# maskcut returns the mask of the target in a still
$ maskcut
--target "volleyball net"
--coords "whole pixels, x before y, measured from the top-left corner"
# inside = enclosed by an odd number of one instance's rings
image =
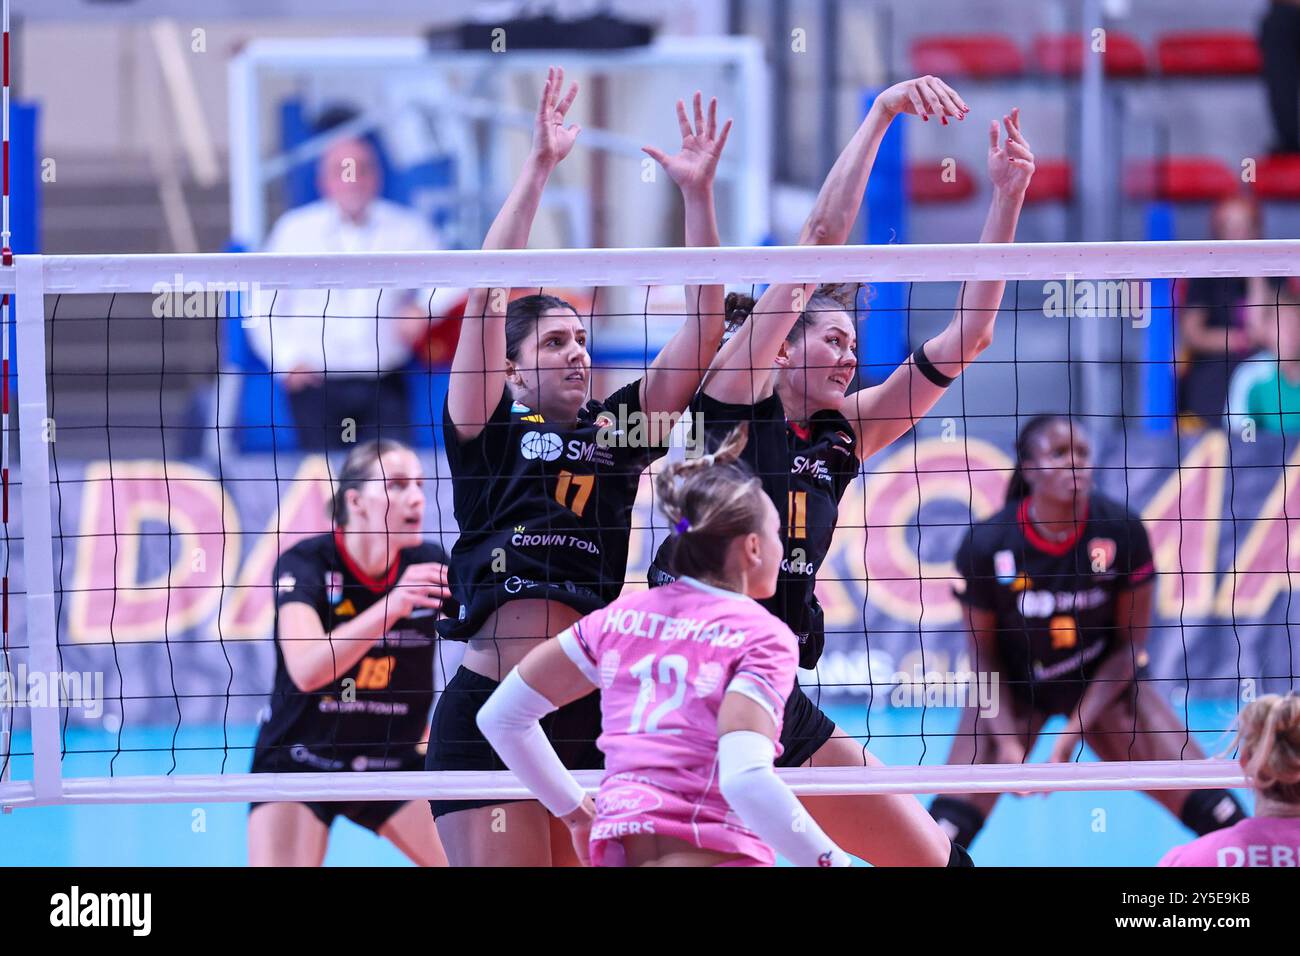
[[[1174,396],[1183,362],[1176,348],[1180,287],[1197,278],[1300,277],[1300,241],[1276,241],[395,253],[367,255],[21,256],[0,269],[0,291],[11,298],[16,348],[6,363],[5,440],[17,453],[4,472],[4,598],[0,717],[0,806],[70,803],[527,797],[510,773],[249,773],[254,737],[267,708],[275,666],[272,569],[279,554],[302,538],[331,531],[328,510],[345,450],[312,452],[297,429],[280,383],[247,348],[264,301],[305,289],[323,298],[319,321],[410,321],[385,306],[386,291],[412,290],[430,329],[441,323],[439,292],[479,287],[554,292],[578,303],[591,335],[594,398],[640,376],[684,315],[683,287],[716,284],[755,294],[768,282],[858,283],[859,386],[878,380],[954,315],[959,281],[1007,280],[993,345],[910,432],[867,462],[843,498],[832,548],[817,577],[828,641],[819,666],[799,679],[812,698],[857,716],[847,730],[892,767],[782,770],[797,793],[941,793],[1218,788],[1243,784],[1239,767],[1228,758],[944,765],[957,708],[992,706],[1008,686],[978,667],[962,623],[953,558],[964,533],[1002,507],[1020,425],[1041,412],[1070,416],[1092,436],[1096,489],[1143,517],[1157,572],[1142,688],[1166,701],[1182,723],[1178,733],[1132,725],[1129,735],[1171,734],[1176,756],[1193,736],[1226,738],[1237,709],[1258,694],[1296,688],[1297,653],[1290,635],[1292,568],[1300,569],[1296,446],[1284,402],[1269,421],[1243,407],[1195,433],[1176,426]],[[448,370],[435,359],[401,367],[407,414],[399,435],[417,447],[426,480],[425,535],[450,550],[458,532],[440,431]],[[645,587],[646,569],[667,532],[654,513],[646,474],[632,521],[626,587]],[[1264,369],[1291,361],[1286,293],[1271,285],[1273,299],[1250,303],[1277,332],[1275,353],[1252,357]],[[336,316],[327,303],[345,297],[370,296],[374,307]],[[459,647],[438,642],[438,688]],[[1278,373],[1257,387],[1287,388]],[[592,788],[600,773],[577,773]]]

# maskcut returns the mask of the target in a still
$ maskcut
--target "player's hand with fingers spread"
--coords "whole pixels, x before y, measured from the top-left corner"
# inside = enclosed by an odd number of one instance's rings
[[[661,165],[684,194],[712,186],[718,162],[732,127],[732,120],[728,119],[719,131],[717,124],[717,98],[711,98],[706,119],[702,106],[702,95],[698,90],[694,95],[694,126],[688,118],[684,101],[678,100],[676,106],[682,140],[680,152],[671,156],[653,146],[643,147],[643,151]]]
[[[390,607],[401,617],[409,616],[414,610],[421,608],[438,609],[451,594],[448,585],[447,566],[438,562],[423,562],[408,566],[392,590],[390,600]]]
[[[573,812],[560,819],[568,826],[576,855],[583,866],[590,866],[589,851],[590,833],[595,814],[595,804],[590,796],[586,796],[581,804]]]
[[[958,93],[946,83],[937,77],[926,75],[895,84],[880,94],[877,101],[891,117],[903,113],[919,116],[927,122],[931,115],[940,117],[943,124],[947,126],[949,119],[963,120],[970,110]]]
[[[990,121],[988,163],[989,175],[995,189],[1004,196],[1023,197],[1035,170],[1034,156],[1020,128],[1019,109],[1015,108],[1002,118],[1006,134],[1005,142],[1001,141],[997,121]]]
[[[571,151],[581,128],[577,123],[565,127],[564,123],[567,113],[578,93],[578,83],[573,83],[561,100],[565,74],[562,68],[548,68],[548,77],[540,100],[535,122],[533,153],[537,160],[551,168],[557,166]]]

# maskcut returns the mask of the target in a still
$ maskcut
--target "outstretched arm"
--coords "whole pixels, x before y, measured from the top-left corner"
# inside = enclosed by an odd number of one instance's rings
[[[505,388],[505,315],[509,297],[509,289],[473,289],[469,295],[451,370],[448,407],[458,438],[464,442],[478,436]],[[483,250],[525,248],[547,182],[554,169],[570,153],[581,127],[576,125],[564,126],[564,119],[579,90],[575,82],[561,101],[564,70],[551,68],[539,103],[532,148],[512,189],[484,239]]]
[[[858,214],[870,173],[884,135],[895,116],[904,113],[925,117],[938,114],[946,125],[949,117],[961,120],[969,110],[956,92],[940,79],[928,75],[894,85],[878,96],[859,128],[835,162],[800,233],[799,245],[844,245]],[[772,284],[760,298],[748,320],[718,354],[705,387],[708,394],[719,401],[749,405],[771,394],[773,365],[780,348],[815,291],[816,284]]]
[[[843,412],[857,432],[859,456],[865,459],[906,432],[933,407],[946,388],[923,375],[910,357],[880,385],[855,392],[844,399]],[[1004,292],[1005,280],[963,283],[959,291],[957,308],[948,326],[938,335],[923,344],[923,353],[941,377],[955,378],[991,343],[996,316]],[[1034,157],[1020,129],[1018,108],[1003,118],[1007,139],[1001,145],[996,121],[990,124],[989,172],[994,188],[993,200],[979,241],[986,243],[1012,242],[1026,191],[1034,170]]]
[[[647,412],[680,412],[686,408],[717,351],[724,329],[724,286],[686,286],[686,320],[659,353],[641,384],[641,407]],[[682,137],[681,152],[671,157],[654,147],[644,147],[644,151],[658,162],[680,188],[685,206],[685,245],[689,247],[715,247],[720,245],[713,188],[717,164],[733,125],[730,119],[718,130],[716,97],[710,100],[706,124],[700,92],[694,94],[694,127],[688,119],[684,102],[677,101],[677,114]]]

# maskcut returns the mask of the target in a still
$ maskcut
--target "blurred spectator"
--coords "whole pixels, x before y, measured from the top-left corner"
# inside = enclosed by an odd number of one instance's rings
[[[1260,347],[1248,324],[1249,311],[1246,307],[1274,304],[1280,280],[1247,279],[1238,277],[1193,278],[1188,283],[1179,316],[1178,408],[1183,427],[1198,428],[1219,421],[1225,407],[1230,376],[1242,360]],[[1239,240],[1260,238],[1261,226],[1259,208],[1252,198],[1241,196],[1223,200],[1213,210],[1211,228],[1215,240]]]
[[[1263,73],[1273,120],[1276,138],[1271,151],[1275,153],[1300,153],[1300,0],[1273,0],[1260,26],[1260,46],[1263,58]]]
[[[1238,722],[1239,763],[1255,795],[1254,816],[1169,851],[1158,865],[1185,867],[1295,867],[1300,865],[1300,698],[1294,692],[1281,696],[1272,693],[1252,701],[1241,712]]]
[[[1265,318],[1254,323],[1252,330],[1261,349],[1234,372],[1229,391],[1227,414],[1228,428],[1239,435],[1249,419],[1260,432],[1300,434],[1300,299],[1289,286],[1288,291],[1276,306],[1258,310]]]
[[[457,290],[295,290],[260,294],[255,313],[260,319],[248,329],[250,344],[287,391],[301,448],[318,451],[343,445],[345,419],[356,422],[355,442],[377,437],[380,424],[386,437],[404,440],[410,415],[409,397],[403,369],[411,360],[415,344],[426,336],[431,323],[440,322],[443,308],[461,295]],[[263,252],[294,253],[429,251],[442,246],[430,223],[412,210],[381,198],[382,172],[374,147],[363,138],[345,137],[332,143],[321,158],[316,175],[322,199],[284,213],[272,228]]]

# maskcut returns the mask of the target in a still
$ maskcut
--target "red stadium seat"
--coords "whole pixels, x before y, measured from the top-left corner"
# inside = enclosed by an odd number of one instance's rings
[[[1037,159],[1035,172],[1026,195],[1026,203],[1065,203],[1070,201],[1073,195],[1072,168],[1068,160],[1060,159]]]
[[[1163,162],[1146,160],[1133,163],[1126,169],[1125,184],[1128,197],[1138,199],[1159,199],[1176,202],[1200,202],[1215,201],[1236,194],[1240,187],[1240,181],[1227,164],[1217,158],[1200,156],[1167,157]]]
[[[1020,50],[1010,38],[995,34],[971,34],[959,36],[932,36],[920,38],[913,42],[911,51],[913,67],[917,73],[938,75],[942,77],[959,76],[986,78],[1021,76],[1025,70],[1024,58]]]
[[[945,176],[945,168],[941,160],[927,160],[910,163],[908,169],[908,196],[911,201],[920,204],[932,204],[964,201],[972,197],[976,190],[972,175],[960,164],[952,166],[952,176]]]
[[[1085,46],[1085,38],[1078,34],[1041,34],[1035,37],[1033,46],[1035,63],[1042,73],[1059,76],[1077,76],[1081,73],[1085,51],[1091,49],[1090,40]],[[1106,74],[1113,76],[1144,76],[1147,72],[1147,57],[1138,41],[1130,35],[1107,30],[1104,63]]]
[[[1170,33],[1157,41],[1156,54],[1161,72],[1170,75],[1255,75],[1260,73],[1262,64],[1261,55],[1254,37],[1247,33],[1212,31]]]
[[[1300,200],[1300,155],[1278,155],[1261,159],[1257,165],[1254,187],[1257,196],[1262,199],[1291,200]]]

